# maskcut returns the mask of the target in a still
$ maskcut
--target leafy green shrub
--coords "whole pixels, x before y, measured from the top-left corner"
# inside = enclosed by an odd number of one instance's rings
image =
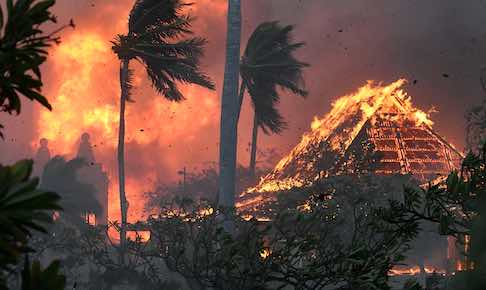
[[[30,160],[22,160],[11,166],[4,166],[0,165],[0,288],[6,284],[6,276],[13,267],[18,264],[21,256],[33,251],[28,245],[30,237],[34,231],[46,233],[46,224],[52,222],[52,215],[53,211],[60,211],[63,209],[58,205],[60,199],[59,195],[55,193],[38,189],[39,180],[37,177],[31,178],[33,162]]]

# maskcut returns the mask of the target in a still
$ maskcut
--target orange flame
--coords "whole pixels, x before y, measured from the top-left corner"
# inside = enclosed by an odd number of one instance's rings
[[[149,241],[151,236],[151,232],[149,231],[127,231],[127,239],[134,241],[140,240],[139,241],[144,243]]]
[[[388,273],[392,276],[396,276],[409,275],[413,276],[417,275],[421,273],[421,270],[419,266],[413,266],[415,267],[405,268],[394,268]],[[430,274],[435,273],[445,275],[446,271],[442,269],[435,268],[433,267],[427,266],[424,268],[425,272],[425,273]]]
[[[47,138],[52,155],[66,155],[71,158],[76,152],[80,136],[85,132],[89,132],[97,161],[101,162],[110,179],[108,215],[110,220],[119,220],[119,206],[116,158],[116,150],[118,141],[119,79],[119,61],[111,50],[109,41],[97,33],[76,32],[63,38],[63,42],[50,51],[49,70],[47,94],[54,109],[52,113],[44,110],[40,110],[37,125],[37,134],[31,142],[33,149],[40,138]],[[178,177],[175,173],[184,161],[197,163],[205,161],[208,153],[216,152],[216,146],[209,148],[209,143],[196,138],[198,132],[212,128],[218,121],[218,97],[216,93],[195,86],[182,86],[181,90],[188,100],[180,104],[166,101],[153,90],[142,67],[134,62],[132,66],[135,70],[134,95],[135,102],[128,105],[126,114],[127,170],[126,190],[129,203],[129,222],[146,218],[144,192],[151,190],[159,179],[170,180]],[[182,148],[189,147],[193,149],[195,144],[203,148],[205,155],[195,150],[185,150],[184,156],[171,151],[175,144]],[[137,162],[136,166],[130,166],[130,157]],[[137,153],[130,152],[130,148],[137,148]],[[130,173],[138,175],[133,177]]]
[[[400,79],[386,86],[370,81],[356,92],[342,97],[338,99],[333,103],[331,111],[322,118],[315,117],[311,124],[311,131],[303,135],[301,142],[286,156],[277,164],[273,172],[262,179],[257,187],[249,189],[246,193],[261,192],[270,192],[289,189],[295,187],[301,187],[304,183],[297,177],[275,178],[293,160],[300,154],[305,151],[309,144],[318,140],[327,141],[333,150],[342,151],[350,145],[365,123],[373,116],[379,112],[387,112],[387,118],[402,118],[404,115],[406,120],[414,122],[418,125],[422,125],[430,127],[434,124],[429,118],[431,111],[427,113],[415,108],[411,102],[411,98],[402,88],[407,81],[404,79]],[[332,134],[339,128],[340,134]]]
[[[49,139],[56,149],[64,153],[70,152],[83,132],[89,128],[103,133],[107,140],[114,146],[116,141],[117,109],[114,103],[108,104],[101,104],[90,99],[93,92],[92,87],[96,85],[92,74],[100,67],[105,66],[108,60],[114,60],[109,48],[100,36],[93,34],[75,34],[68,40],[55,49],[52,54],[55,60],[54,67],[56,74],[62,74],[58,88],[54,88],[56,97],[50,99],[55,112],[41,111],[38,123],[38,129],[42,137]],[[107,82],[105,88],[109,89],[108,93],[116,94],[116,82]]]

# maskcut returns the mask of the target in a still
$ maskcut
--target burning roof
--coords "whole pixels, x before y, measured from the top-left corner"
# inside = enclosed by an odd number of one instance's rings
[[[321,119],[314,118],[310,132],[304,134],[299,144],[279,162],[271,173],[261,179],[258,185],[241,194],[238,207],[246,207],[271,198],[271,193],[303,186],[327,175],[348,172],[357,157],[365,155],[367,150],[374,153],[375,159],[369,171],[379,174],[410,174],[422,181],[445,174],[458,167],[462,158],[461,153],[432,130],[433,123],[429,118],[430,114],[414,107],[409,96],[402,88],[406,80],[400,79],[386,86],[370,81],[356,92],[342,97],[335,101],[330,112]]]

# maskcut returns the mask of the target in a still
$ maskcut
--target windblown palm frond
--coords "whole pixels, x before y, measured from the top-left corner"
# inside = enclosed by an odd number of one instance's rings
[[[259,126],[263,129],[265,133],[279,133],[286,127],[286,123],[276,107],[280,99],[278,89],[288,90],[293,93],[304,97],[308,94],[304,87],[303,73],[302,70],[309,65],[301,62],[293,55],[295,51],[304,46],[304,43],[293,43],[292,32],[294,28],[292,25],[284,26],[280,25],[279,22],[266,22],[257,27],[250,38],[241,61],[241,75],[244,83],[251,97],[255,112],[259,121]]]
[[[178,83],[195,84],[214,90],[214,85],[208,76],[199,69],[201,58],[203,54],[203,48],[206,43],[206,39],[197,37],[182,39],[185,35],[191,34],[191,27],[192,17],[181,14],[183,8],[191,4],[176,0],[138,0],[130,13],[129,28],[129,36],[118,35],[114,42],[113,50],[122,59],[135,59],[144,65],[155,89],[166,98],[173,101],[180,101],[185,98],[178,88]]]
[[[135,34],[141,34],[148,30],[155,29],[161,25],[170,25],[178,22],[185,16],[181,15],[183,7],[193,5],[190,3],[184,3],[179,0],[137,0],[130,13],[129,20],[129,32]]]
[[[125,192],[124,150],[125,136],[125,101],[130,100],[131,84],[129,66],[131,60],[136,60],[144,66],[155,90],[169,100],[174,101],[183,101],[184,96],[177,86],[181,84],[196,84],[214,90],[214,84],[206,74],[200,70],[200,59],[203,54],[203,47],[206,43],[206,39],[187,36],[192,34],[191,27],[193,18],[183,13],[184,7],[192,5],[181,0],[137,0],[130,12],[127,35],[118,35],[113,42],[112,49],[121,61],[120,74],[121,92],[118,155],[120,206],[121,211],[120,254],[122,263],[124,263],[126,238],[125,233],[125,228],[127,221],[128,203]]]
[[[251,83],[248,86],[248,92],[251,97],[254,110],[258,120],[258,125],[264,132],[266,134],[274,133],[279,134],[287,128],[287,123],[276,107],[279,101],[279,96],[275,84],[269,82],[265,83],[261,82]]]

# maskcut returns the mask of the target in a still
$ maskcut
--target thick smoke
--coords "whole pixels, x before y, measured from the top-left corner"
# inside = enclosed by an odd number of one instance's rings
[[[310,95],[307,100],[284,94],[280,107],[291,127],[280,136],[263,136],[260,140],[260,147],[277,147],[287,151],[298,142],[303,132],[307,131],[314,116],[323,116],[337,97],[354,90],[370,79],[389,83],[401,77],[409,78],[410,83],[407,89],[419,108],[426,110],[433,106],[440,112],[433,116],[437,131],[461,149],[464,143],[464,113],[467,107],[480,101],[483,96],[478,80],[479,70],[486,62],[486,4],[482,1],[435,0],[431,1],[409,0],[398,1],[310,0],[244,0],[243,5],[243,45],[253,29],[262,21],[275,20],[296,25],[295,39],[308,44],[300,53],[301,58],[312,65],[305,75]],[[90,131],[95,146],[95,152],[114,181],[116,177],[115,152],[117,123],[116,118],[118,99],[118,61],[110,50],[110,42],[117,33],[126,33],[126,23],[133,0],[59,0],[55,10],[61,23],[73,18],[77,25],[76,30],[63,33],[64,44],[52,49],[52,57],[43,69],[46,86],[44,91],[55,106],[49,119],[38,105],[27,103],[20,117],[10,118],[2,116],[0,120],[6,127],[6,140],[0,143],[0,162],[11,162],[22,157],[31,156],[46,129],[55,126],[48,120],[58,119],[62,123],[55,139],[73,135],[70,142],[51,140],[52,153],[73,156],[81,132]],[[127,117],[127,175],[133,184],[131,195],[134,199],[143,191],[149,189],[155,180],[174,180],[178,178],[177,171],[184,166],[190,168],[203,162],[217,160],[219,132],[219,102],[223,74],[226,10],[226,0],[196,0],[191,12],[197,19],[194,25],[195,34],[209,39],[203,68],[214,78],[218,91],[212,92],[195,87],[186,88],[188,100],[180,104],[169,103],[153,91],[141,67],[136,65],[136,89],[134,93],[135,103],[129,105]],[[103,120],[113,131],[109,134],[100,129],[99,123],[83,128],[74,128],[75,121],[64,121],[61,116],[70,110],[76,114],[95,104],[109,107],[112,113]],[[248,146],[252,121],[251,106],[246,101],[239,129],[239,160],[245,165],[248,161]],[[78,44],[90,34],[105,46],[88,57],[81,54],[65,60],[59,52],[64,47]],[[70,106],[56,106],[63,84],[73,82],[63,90]],[[82,76],[82,72],[89,64],[93,65],[85,80]]]

